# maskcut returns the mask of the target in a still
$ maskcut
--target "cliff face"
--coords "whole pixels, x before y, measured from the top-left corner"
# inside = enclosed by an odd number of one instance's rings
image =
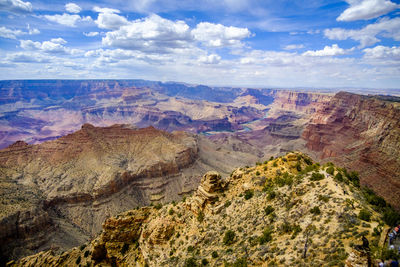
[[[368,256],[373,257],[369,251],[360,249],[361,236],[365,236],[370,242],[371,250],[377,249],[381,233],[373,231],[374,227],[381,229],[381,215],[372,209],[362,196],[359,188],[334,178],[341,170],[329,164],[331,175],[326,172],[328,167],[310,163],[308,156],[300,153],[290,153],[285,156],[256,166],[237,169],[233,171],[231,176],[224,179],[216,172],[209,172],[204,175],[196,192],[185,200],[156,207],[144,207],[122,213],[105,221],[102,232],[92,241],[58,255],[51,250],[27,257],[8,265],[13,266],[75,266],[79,265],[98,266],[198,266],[202,265],[219,266],[281,266],[366,266]],[[370,215],[367,223],[359,219],[357,215],[362,210]],[[383,239],[387,232],[382,231]]]
[[[167,202],[179,200],[183,194],[190,192],[197,187],[203,172],[215,168],[224,173],[229,172],[237,164],[246,164],[256,161],[258,157],[240,152],[231,156],[226,149],[220,148],[205,138],[181,132],[168,133],[151,127],[140,129],[125,125],[115,125],[108,127],[96,127],[86,123],[79,131],[60,138],[37,145],[31,145],[20,141],[0,151],[0,174],[1,218],[4,227],[0,229],[1,250],[4,257],[14,258],[51,247],[69,248],[85,241],[99,231],[105,219],[120,212],[139,206],[148,205],[153,202]],[[26,234],[22,234],[21,229],[26,229]],[[31,216],[31,220],[20,220]],[[31,243],[26,240],[38,240]]]
[[[376,98],[341,92],[334,96],[331,101],[323,106],[313,117],[311,122],[304,131],[302,136],[307,142],[306,146],[310,150],[316,152],[317,156],[324,160],[336,162],[360,173],[362,183],[370,187],[398,209],[400,208],[400,106],[395,102],[387,102]]]

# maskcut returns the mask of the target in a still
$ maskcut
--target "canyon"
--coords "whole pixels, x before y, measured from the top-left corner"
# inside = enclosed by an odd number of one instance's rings
[[[105,220],[122,212],[138,207],[176,202],[195,193],[204,173],[213,170],[226,177],[236,168],[267,161],[272,157],[283,155],[291,151],[301,151],[324,163],[333,162],[351,171],[359,171],[361,184],[372,189],[394,207],[400,210],[400,146],[400,99],[395,97],[365,96],[343,92],[336,94],[267,89],[215,87],[169,82],[165,83],[140,80],[28,80],[22,81],[0,81],[0,164],[1,228],[0,233],[2,262],[23,257],[42,250],[63,251],[87,242],[97,236]]]

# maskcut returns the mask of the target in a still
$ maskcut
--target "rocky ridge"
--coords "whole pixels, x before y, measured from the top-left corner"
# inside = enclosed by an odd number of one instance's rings
[[[313,115],[313,119],[303,132],[302,136],[306,143],[307,148],[322,160],[331,161],[359,172],[362,184],[371,188],[395,207],[400,210],[400,102],[389,102],[377,98],[342,92],[335,95],[330,102],[324,105],[318,112]]]
[[[217,152],[215,144],[205,138],[180,132],[168,133],[151,127],[140,129],[125,125],[115,125],[108,127],[96,127],[86,123],[81,130],[61,138],[38,145],[30,145],[24,142],[18,142],[0,151],[1,191],[1,218],[3,225],[1,231],[1,257],[14,259],[51,247],[65,249],[86,241],[97,233],[106,218],[132,208],[153,203],[163,203],[181,199],[183,195],[189,193],[196,188],[204,172],[215,168],[225,174],[239,162],[246,164],[258,159],[254,156],[243,153],[229,154],[227,150],[220,147]]]
[[[285,156],[258,164],[254,167],[239,168],[232,172],[231,176],[224,179],[216,172],[210,172],[205,174],[197,191],[191,196],[181,202],[140,208],[122,213],[104,221],[102,234],[89,243],[57,255],[51,250],[24,258],[17,262],[10,262],[8,266],[74,266],[79,265],[92,266],[195,266],[199,264],[215,266],[281,266],[320,266],[324,264],[331,266],[366,266],[369,257],[372,262],[383,255],[380,249],[385,241],[386,231],[382,216],[366,197],[365,193],[360,190],[355,180],[348,180],[343,170],[331,164],[322,166],[312,162],[308,156],[300,153],[290,153]],[[369,250],[365,250],[360,244],[362,235],[370,241]]]

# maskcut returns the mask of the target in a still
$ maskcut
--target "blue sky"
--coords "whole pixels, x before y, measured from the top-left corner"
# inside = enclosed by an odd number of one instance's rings
[[[148,0],[80,1],[0,0],[0,79],[142,79],[196,83],[212,85],[270,87],[336,87],[400,88],[400,0],[348,0],[344,1],[330,0],[325,1],[229,0],[214,1],[208,0]]]

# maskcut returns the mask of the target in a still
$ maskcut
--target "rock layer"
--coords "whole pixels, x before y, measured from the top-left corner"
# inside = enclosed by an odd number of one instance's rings
[[[359,172],[361,177],[361,183],[371,188],[399,210],[400,208],[400,103],[384,101],[377,98],[342,92],[337,94],[313,116],[313,120],[305,129],[302,136],[307,142],[306,146],[310,151],[314,151],[319,158],[337,163]]]

